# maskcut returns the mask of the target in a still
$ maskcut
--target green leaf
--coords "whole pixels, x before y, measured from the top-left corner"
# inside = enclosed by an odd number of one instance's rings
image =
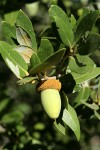
[[[59,6],[55,5],[51,5],[50,9],[49,10],[49,14],[51,21],[51,22],[55,22],[54,16],[55,18],[55,16],[58,17],[66,23],[64,24],[68,24],[66,25],[70,27],[70,23],[69,19],[67,15]]]
[[[38,74],[39,72],[43,72],[49,69],[53,66],[58,65],[56,64],[60,63],[61,60],[65,52],[65,49],[61,49],[63,50],[60,50],[56,52],[47,59],[38,65],[32,68],[29,72],[31,74]]]
[[[86,87],[82,87],[84,88],[80,88],[82,89],[78,92],[77,93],[74,99],[74,103],[76,103],[75,108],[81,104],[83,103],[81,102],[84,102],[88,100],[90,93],[90,88]]]
[[[95,65],[93,61],[92,62],[92,58],[91,60],[88,56],[82,56],[78,54],[77,53],[74,59],[74,57],[70,57],[69,64],[69,69],[72,70],[70,71],[75,73],[84,74],[90,72],[94,69]]]
[[[93,52],[97,50],[99,50],[100,46],[100,35],[96,33],[91,33],[87,39],[82,41],[83,42],[80,42],[78,49],[79,54],[84,55],[86,55]]]
[[[41,63],[39,58],[37,54],[35,53],[34,52],[30,60],[30,64],[31,68],[36,66]]]
[[[97,110],[99,109],[99,106],[98,105],[94,103],[90,104],[81,100],[82,103],[86,106],[90,108],[90,109]]]
[[[78,118],[76,113],[72,106],[68,105],[68,110],[66,109],[64,109],[62,119],[65,123],[67,125],[72,129],[78,140],[80,139],[80,126]]]
[[[21,104],[16,104],[16,106],[13,106],[12,110],[16,111],[17,109],[17,111],[22,113],[24,116],[24,114],[27,115],[32,111],[32,107],[26,103],[19,103]]]
[[[4,16],[5,22],[6,20],[9,24],[14,25],[16,21],[17,16],[19,11],[12,11],[14,12],[6,13]]]
[[[40,131],[45,129],[45,124],[41,122],[39,122],[34,125],[34,130],[39,130]]]
[[[17,124],[19,125],[15,125],[17,126],[15,127],[18,133],[20,134],[26,131],[26,127],[23,125]]]
[[[94,24],[96,21],[99,15],[99,11],[97,10],[95,11],[94,11],[88,14],[84,17],[83,18],[78,25],[76,29],[75,36],[75,41],[78,42],[78,41],[81,37],[85,35],[86,31],[91,31],[94,25]]]
[[[15,50],[22,56],[25,61],[25,62],[29,64],[30,63],[30,59],[33,53],[35,53],[32,48],[31,48],[27,46],[19,45],[21,46],[14,47],[14,51]]]
[[[63,43],[71,48],[72,48],[73,43],[74,39],[74,35],[72,30],[71,27],[70,28],[68,24],[66,24],[65,20],[63,20],[60,18],[56,16],[53,18],[55,18],[56,26],[57,24],[59,34],[61,39]]]
[[[3,99],[1,100],[0,101],[0,112],[1,112],[6,108],[10,101],[10,99]]]
[[[63,134],[65,135],[66,134],[65,130],[66,132],[65,127],[64,123],[60,121],[60,122],[55,121],[54,124],[59,131]]]
[[[39,49],[38,48],[38,53],[37,54],[41,62],[42,62],[46,59],[51,55],[54,53],[53,47],[49,40],[47,39],[41,39],[41,43]]]
[[[22,45],[32,47],[32,43],[31,40],[26,32],[20,27],[16,27],[16,34],[17,40],[21,46]]]
[[[59,28],[58,32],[59,32],[60,37],[64,44],[71,47],[73,43],[74,37],[74,36],[71,26],[69,19],[67,15],[60,7],[56,5],[52,5],[49,10],[49,14],[51,21],[52,22],[56,22],[57,27]]]
[[[95,110],[94,109],[94,113],[96,117],[100,120],[100,113]]]
[[[12,38],[16,39],[16,30],[15,26],[10,25],[10,24],[5,21],[3,21],[2,24],[2,29],[5,36],[7,40],[10,44],[15,45],[15,44]]]
[[[98,76],[99,74],[100,76],[100,67],[97,67],[92,70],[92,71],[85,74],[80,74],[73,72],[72,71],[72,76],[73,76],[76,82],[76,84],[79,84],[87,80],[93,79],[94,78]]]
[[[30,20],[29,19],[21,9],[18,14],[18,16],[16,22],[17,26],[19,26],[25,30],[27,32],[31,39],[32,43],[32,48],[35,50],[33,51],[37,51],[37,46],[36,39],[32,24]]]
[[[71,14],[70,20],[71,22],[71,28],[73,29],[74,28],[76,24],[76,20],[74,16],[74,15]]]
[[[6,114],[1,118],[0,122],[4,124],[8,124],[16,122],[18,122],[24,118],[24,115],[19,111],[12,111],[14,112],[10,112]]]
[[[26,77],[22,79],[17,81],[17,84],[20,85],[24,84],[32,82],[30,83],[34,83],[37,78],[38,77]]]
[[[5,42],[1,41],[0,44],[1,54],[4,60],[13,73],[19,78],[26,76],[28,76],[28,71],[27,73],[28,67],[26,63],[19,53],[13,49],[10,45]]]

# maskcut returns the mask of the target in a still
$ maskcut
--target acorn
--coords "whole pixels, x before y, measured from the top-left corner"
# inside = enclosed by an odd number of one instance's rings
[[[61,88],[61,84],[59,80],[53,79],[49,79],[45,81],[40,85],[39,89],[38,87],[38,91],[42,92],[41,93],[41,102],[44,109],[46,113],[50,118],[54,119],[58,118],[60,113],[61,107],[61,100],[59,92]]]

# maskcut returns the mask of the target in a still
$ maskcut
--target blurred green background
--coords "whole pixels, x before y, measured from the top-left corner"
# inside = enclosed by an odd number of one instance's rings
[[[40,97],[35,88],[36,85],[28,84],[20,86],[16,84],[17,79],[8,68],[0,55],[0,150],[21,150],[19,149],[28,150],[63,150],[100,150],[100,121],[95,118],[90,118],[91,111],[88,108],[85,113],[82,120],[80,118],[81,130],[81,138],[79,142],[76,139],[73,133],[70,129],[66,127],[66,136],[59,132],[54,126],[52,120],[47,117],[43,111],[42,107],[40,103]],[[81,15],[84,8],[88,8],[91,10],[100,9],[100,4],[99,0],[40,0],[42,1],[34,0],[0,0],[0,40],[5,40],[5,37],[3,36],[1,23],[3,19],[13,25],[15,22],[17,15],[19,9],[22,9],[28,16],[31,20],[36,34],[40,39],[41,33],[44,29],[50,25],[50,22],[48,14],[48,10],[51,4],[56,4],[60,6],[69,16],[72,14],[78,19]],[[100,67],[100,51],[98,50],[90,56],[95,61],[96,65]],[[100,18],[96,23],[94,30],[100,34]],[[91,84],[94,90],[98,85],[98,78],[91,81]]]

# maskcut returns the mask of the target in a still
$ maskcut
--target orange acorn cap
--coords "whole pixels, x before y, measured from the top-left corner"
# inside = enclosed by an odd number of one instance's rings
[[[38,91],[42,91],[48,89],[57,89],[59,92],[61,88],[61,82],[59,80],[53,79],[49,79],[45,81],[39,86]]]

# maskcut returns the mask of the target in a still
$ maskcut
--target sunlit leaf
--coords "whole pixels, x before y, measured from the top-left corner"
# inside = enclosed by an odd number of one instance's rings
[[[94,110],[98,110],[99,108],[99,106],[98,105],[94,103],[90,104],[82,100],[80,101],[86,106]]]
[[[26,63],[30,63],[30,59],[33,53],[35,53],[30,47],[21,45],[14,48],[14,50],[15,50],[22,56]]]
[[[65,135],[65,126],[63,122],[59,122],[55,121],[54,124],[59,131],[63,134]]]
[[[94,113],[96,117],[100,120],[100,113],[99,113],[95,110],[94,109]]]
[[[19,11],[17,10],[18,11],[13,11],[9,13],[4,14],[4,18],[6,22],[7,21],[9,24],[14,25],[16,21],[17,16]]]
[[[59,6],[55,5],[51,5],[50,9],[49,10],[49,15],[52,23],[53,22],[56,20],[54,18],[55,16],[60,18],[61,19],[65,21],[65,25],[66,23],[69,27],[70,26],[70,22],[68,16],[67,15]]]
[[[38,78],[36,77],[26,77],[22,79],[17,81],[17,84],[22,85],[22,84],[31,83],[29,82],[34,83],[36,82],[34,81]]]
[[[13,49],[10,45],[5,42],[1,41],[0,44],[1,54],[4,60],[13,73],[19,78],[26,76],[28,76],[28,71],[27,73],[28,67],[26,63],[19,53]]]
[[[74,103],[76,103],[75,108],[81,104],[82,104],[82,101],[85,102],[88,100],[90,93],[90,88],[86,87],[83,87],[83,89],[82,87],[80,91],[76,93],[76,95],[74,99]]]
[[[79,84],[87,80],[93,79],[94,78],[98,76],[99,74],[100,76],[100,67],[97,67],[95,68],[90,72],[85,73],[87,74],[80,74],[73,72],[72,71],[72,76],[73,76],[77,84]]]
[[[36,39],[32,24],[28,17],[26,15],[21,9],[18,14],[16,22],[17,26],[18,26],[24,29],[30,37],[32,42],[32,48],[35,50],[33,51],[37,51],[37,46]]]
[[[16,34],[17,40],[21,46],[22,45],[32,47],[32,43],[31,40],[26,32],[20,27],[16,27]]]
[[[75,111],[71,105],[68,105],[68,109],[65,108],[63,111],[63,114],[62,119],[65,123],[67,125],[72,129],[78,140],[80,139],[80,126],[79,121],[77,115]]]

